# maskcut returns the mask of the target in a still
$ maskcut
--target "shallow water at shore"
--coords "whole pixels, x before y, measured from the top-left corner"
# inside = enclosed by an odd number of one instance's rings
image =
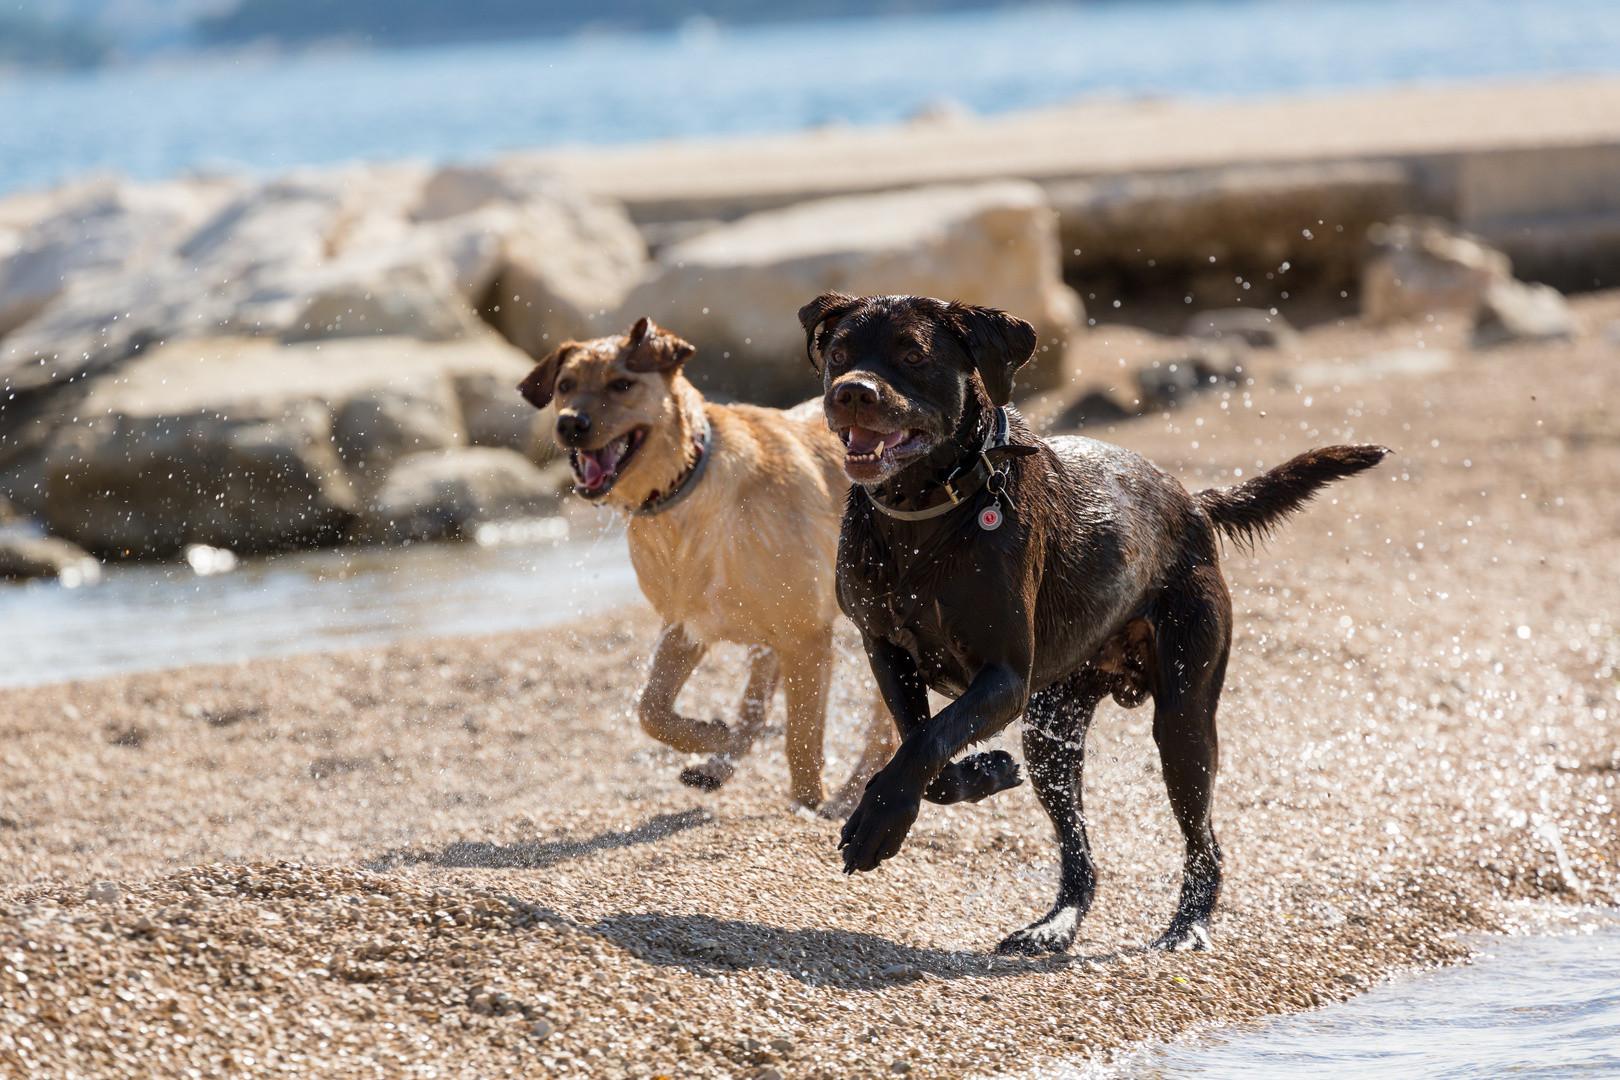
[[[1307,1075],[1320,1080],[1461,1080],[1511,1075],[1559,1080],[1620,1076],[1620,924],[1587,922],[1574,933],[1488,939],[1474,964],[1403,977],[1341,1004],[1187,1044],[1152,1047],[1106,1069],[1050,1073],[1051,1080],[1090,1078],[1116,1080],[1284,1080]]]
[[[552,626],[640,598],[621,530],[553,542],[485,547],[472,542],[423,544],[400,548],[351,548],[244,559],[230,572],[200,576],[184,563],[107,566],[99,584],[69,589],[52,580],[0,586],[0,686],[39,685],[130,671],[320,651],[440,635],[480,634]]]
[[[677,32],[602,35],[368,52],[339,50],[284,56],[249,53],[177,58],[86,73],[0,76],[0,192],[51,184],[96,169],[155,179],[197,169],[265,171],[374,158],[476,159],[514,148],[790,131],[831,123],[894,123],[946,98],[984,115],[1031,109],[1099,95],[1243,98],[1409,83],[1565,75],[1620,71],[1620,20],[1608,0],[1318,0],[1157,0],[1006,8],[954,14],[724,28],[697,21]]]

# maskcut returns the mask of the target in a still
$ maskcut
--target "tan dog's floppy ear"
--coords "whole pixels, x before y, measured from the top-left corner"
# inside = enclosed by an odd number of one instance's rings
[[[858,298],[835,292],[823,293],[799,309],[798,318],[805,332],[807,353],[813,367],[819,374],[822,370],[821,353],[821,330],[826,322],[842,318],[860,306],[862,301]]]
[[[626,345],[629,351],[625,366],[637,372],[668,371],[678,368],[696,352],[695,346],[651,322],[646,316],[639,319],[626,335]]]
[[[991,402],[997,406],[1005,406],[1011,400],[1013,374],[1031,359],[1039,339],[1031,324],[999,310],[953,302],[946,307],[944,320],[972,357]]]
[[[564,356],[575,344],[569,341],[544,357],[525,379],[517,387],[521,395],[537,409],[543,409],[552,401],[557,374]]]

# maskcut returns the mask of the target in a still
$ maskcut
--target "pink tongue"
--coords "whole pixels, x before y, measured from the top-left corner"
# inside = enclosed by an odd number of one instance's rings
[[[879,432],[857,426],[850,429],[848,448],[854,454],[868,454],[878,451],[880,447],[886,449],[899,444],[904,439],[904,432],[900,430],[889,432]]]
[[[579,478],[587,488],[594,488],[600,485],[601,481],[612,474],[619,460],[622,444],[618,439],[597,451],[582,450],[577,452]]]

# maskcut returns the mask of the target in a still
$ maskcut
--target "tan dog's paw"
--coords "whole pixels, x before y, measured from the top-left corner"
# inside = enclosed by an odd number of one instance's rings
[[[735,773],[735,765],[728,756],[716,755],[697,765],[689,766],[680,773],[680,781],[687,786],[709,792],[718,790]]]

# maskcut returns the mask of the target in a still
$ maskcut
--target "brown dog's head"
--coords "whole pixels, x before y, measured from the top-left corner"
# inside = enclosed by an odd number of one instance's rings
[[[852,297],[830,292],[816,298],[798,311],[811,360],[823,373],[827,422],[846,445],[845,474],[865,487],[880,484],[913,462],[922,461],[960,435],[965,424],[976,423],[980,407],[1005,405],[1010,399],[1014,372],[1032,357],[1038,338],[1030,324],[995,309],[909,296]]]
[[[568,452],[575,476],[575,493],[591,500],[602,500],[618,487],[626,505],[640,505],[648,495],[679,474],[687,460],[689,438],[682,429],[681,408],[674,384],[683,363],[695,353],[695,347],[642,317],[625,335],[564,344],[544,358],[517,389],[538,409],[556,400],[555,439]],[[637,462],[652,462],[641,469]]]

